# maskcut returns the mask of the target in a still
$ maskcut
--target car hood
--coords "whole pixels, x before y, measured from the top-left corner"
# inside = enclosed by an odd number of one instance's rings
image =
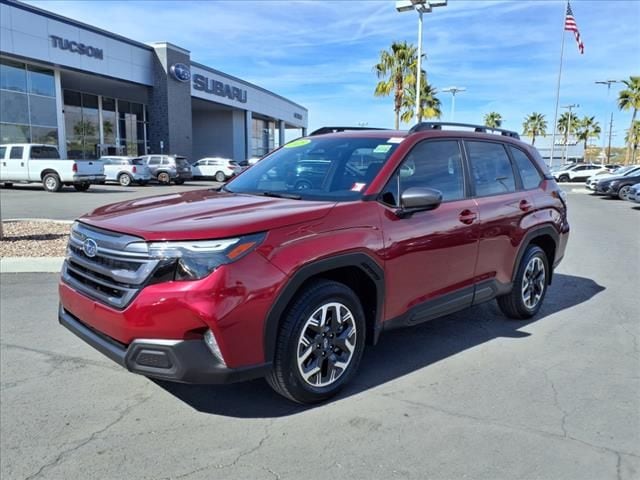
[[[317,220],[327,215],[335,203],[272,198],[252,195],[225,193],[209,190],[198,190],[138,199],[103,206],[80,218],[81,222],[100,228],[141,237],[148,241],[169,240],[193,240],[222,238],[270,230],[276,228]]]

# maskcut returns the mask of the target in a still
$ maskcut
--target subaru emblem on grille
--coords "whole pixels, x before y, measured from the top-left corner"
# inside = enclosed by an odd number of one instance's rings
[[[89,238],[87,238],[83,243],[83,251],[86,256],[92,258],[93,256],[94,258],[97,253],[98,248],[96,243],[93,239]]]

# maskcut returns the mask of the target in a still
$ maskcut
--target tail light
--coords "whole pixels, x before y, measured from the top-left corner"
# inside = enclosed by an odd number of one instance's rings
[[[72,171],[75,173],[79,172],[78,171],[78,166],[75,162],[72,167]]]
[[[132,169],[132,173],[137,173],[137,169],[136,166],[133,166]]]

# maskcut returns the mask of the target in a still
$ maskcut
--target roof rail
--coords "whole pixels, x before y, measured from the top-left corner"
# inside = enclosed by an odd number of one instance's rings
[[[363,127],[356,127],[334,126],[336,127],[330,126],[326,126],[315,130],[307,136],[312,136],[330,133],[334,133],[348,131],[376,130],[389,130],[385,128]]]
[[[517,139],[521,139],[519,135],[516,131],[511,131],[499,128],[490,127],[483,125],[479,125],[448,122],[422,122],[413,126],[408,132],[411,133],[428,130],[442,130],[442,127],[455,127],[470,128],[477,132],[488,133],[492,133],[496,132],[502,135]]]

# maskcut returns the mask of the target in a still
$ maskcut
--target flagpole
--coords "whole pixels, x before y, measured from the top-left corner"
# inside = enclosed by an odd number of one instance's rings
[[[563,61],[564,44],[565,36],[566,6],[565,8],[563,17],[562,34],[561,48],[560,59],[560,63],[557,83],[556,96],[554,119],[554,125],[552,135],[552,141],[550,161],[550,166],[554,167],[553,166],[554,159],[555,143],[557,124],[557,120],[559,104],[559,100],[561,80]]]

